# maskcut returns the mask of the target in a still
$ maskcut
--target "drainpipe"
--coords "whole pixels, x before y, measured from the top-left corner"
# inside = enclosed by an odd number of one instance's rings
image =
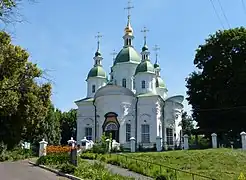
[[[95,103],[95,98],[93,101],[93,105],[95,109],[95,114],[94,112],[95,120],[95,128],[94,126],[95,130],[94,132],[95,136],[95,140],[93,141],[96,141],[97,131],[97,109]]]
[[[166,139],[165,141],[166,137],[165,139],[166,135],[166,131],[165,120],[164,107],[165,109],[165,100],[164,102],[162,112],[163,127],[163,133],[162,131],[163,135],[162,133],[162,139],[163,143],[162,141],[163,147],[164,149],[166,145]]]
[[[136,139],[135,144],[137,150],[137,141],[138,143],[137,138],[137,129],[138,131],[137,127],[138,123],[137,124],[138,118],[138,113],[137,115],[138,111],[137,112],[138,104],[138,97],[136,97],[135,111],[135,141]]]

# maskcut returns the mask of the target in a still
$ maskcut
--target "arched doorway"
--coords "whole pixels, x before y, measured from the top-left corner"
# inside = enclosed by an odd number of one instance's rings
[[[103,131],[108,138],[110,137],[110,134],[112,134],[112,139],[117,140],[115,141],[119,142],[119,129],[120,125],[117,119],[117,114],[113,112],[110,112],[105,114],[105,120],[102,127],[103,129]]]

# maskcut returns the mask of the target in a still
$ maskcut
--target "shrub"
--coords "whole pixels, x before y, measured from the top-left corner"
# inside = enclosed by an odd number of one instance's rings
[[[69,162],[70,160],[70,158],[68,154],[66,153],[62,153],[64,154],[52,154],[40,157],[37,161],[36,163],[39,165],[50,165],[65,164]]]
[[[11,150],[7,150],[7,146],[6,146],[2,143],[0,143],[0,162],[14,160],[14,161],[22,159],[26,159],[27,158],[32,157],[32,151],[27,149],[15,148]]]
[[[80,157],[83,159],[91,159],[92,160],[97,159],[97,156],[99,155],[92,153],[87,152],[85,153],[81,153]]]
[[[63,164],[59,167],[60,171],[61,172],[69,174],[74,174],[74,173],[76,169],[77,168],[73,165],[69,163],[65,163],[67,164]]]
[[[76,171],[75,170],[75,175],[84,179],[97,180],[133,180],[133,178],[125,177],[118,175],[113,174],[109,172],[109,171],[105,169],[104,164],[95,162],[96,163],[92,163],[92,164],[82,160],[80,160],[79,165]]]

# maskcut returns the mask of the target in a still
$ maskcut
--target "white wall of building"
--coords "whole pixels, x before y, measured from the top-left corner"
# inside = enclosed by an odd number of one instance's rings
[[[105,78],[95,77],[89,77],[91,78],[87,79],[87,97],[94,97],[95,94],[97,90],[106,85],[106,83],[107,83]],[[95,86],[95,92],[92,91],[92,88],[94,84]]]
[[[126,81],[126,87],[134,92],[133,83],[134,85],[134,76],[136,68],[138,64],[135,64],[130,62],[127,62],[123,63],[117,64],[113,66],[113,83],[119,86],[122,86],[122,81],[125,77]]]
[[[136,90],[136,94],[146,93],[153,92],[151,93],[156,93],[156,76],[155,74],[145,73],[140,73],[136,74],[135,78]],[[142,81],[145,81],[145,88],[142,88]]]
[[[92,129],[92,139],[94,142],[95,138],[95,118],[94,113],[95,113],[94,109],[95,109],[92,102],[78,102],[77,105],[78,105],[77,116],[77,140],[80,144],[80,140],[82,140],[85,136],[85,128],[87,127],[91,127]]]
[[[109,112],[113,112],[117,114],[118,115],[117,119],[118,119],[120,125],[119,138],[119,142],[124,144],[126,141],[126,123],[131,123],[131,130],[135,130],[135,118],[134,120],[135,114],[134,109],[135,101],[135,97],[131,96],[119,95],[109,95],[105,96],[102,96],[97,98],[95,102],[95,104],[97,107],[97,111],[98,119],[97,117],[99,129],[99,134],[97,135],[101,136],[103,132],[103,131],[102,127],[105,120],[105,114]],[[130,132],[133,133],[135,132]]]

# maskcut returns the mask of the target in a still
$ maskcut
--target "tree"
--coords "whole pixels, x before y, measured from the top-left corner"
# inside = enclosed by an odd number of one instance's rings
[[[35,0],[0,0],[0,22],[2,22],[6,24],[10,23],[15,22],[21,21],[20,14],[18,12],[18,7],[19,7],[21,3],[23,3],[27,1],[30,2]]]
[[[209,36],[204,45],[200,45],[197,50],[194,61],[194,65],[198,68],[198,72],[194,72],[186,79],[187,83],[186,86],[188,90],[187,93],[188,97],[187,98],[188,102],[192,105],[193,112],[192,116],[197,123],[198,127],[204,131],[204,133],[210,136],[213,132],[235,136],[243,130],[246,130],[246,83],[246,29],[242,27],[222,31],[218,31],[214,34]]]
[[[61,118],[61,135],[62,139],[61,140],[61,144],[67,144],[67,142],[71,137],[75,137],[73,138],[76,139],[77,120],[77,110],[75,109],[71,109],[71,110],[67,112],[63,112]]]
[[[191,134],[191,132],[194,128],[194,123],[192,122],[194,122],[191,116],[188,115],[187,112],[182,112],[182,119],[180,123],[180,125],[182,128],[183,134],[186,134],[190,136]]]
[[[40,84],[36,81],[42,77],[42,71],[34,64],[28,61],[29,57],[28,52],[18,46],[11,44],[11,38],[6,32],[0,32],[0,140],[9,145],[10,148],[19,143],[22,138],[31,141],[34,139],[34,135],[39,131],[40,124],[45,118],[50,106],[51,86],[48,82]]]
[[[53,105],[50,105],[46,116],[43,120],[39,121],[38,126],[39,127],[36,131],[36,134],[33,136],[34,138],[33,142],[38,142],[39,140],[44,138],[48,143],[53,145],[56,144],[60,144],[61,137],[60,120],[61,116],[61,112],[57,109],[55,109]],[[32,139],[32,137],[28,137],[27,139]]]

